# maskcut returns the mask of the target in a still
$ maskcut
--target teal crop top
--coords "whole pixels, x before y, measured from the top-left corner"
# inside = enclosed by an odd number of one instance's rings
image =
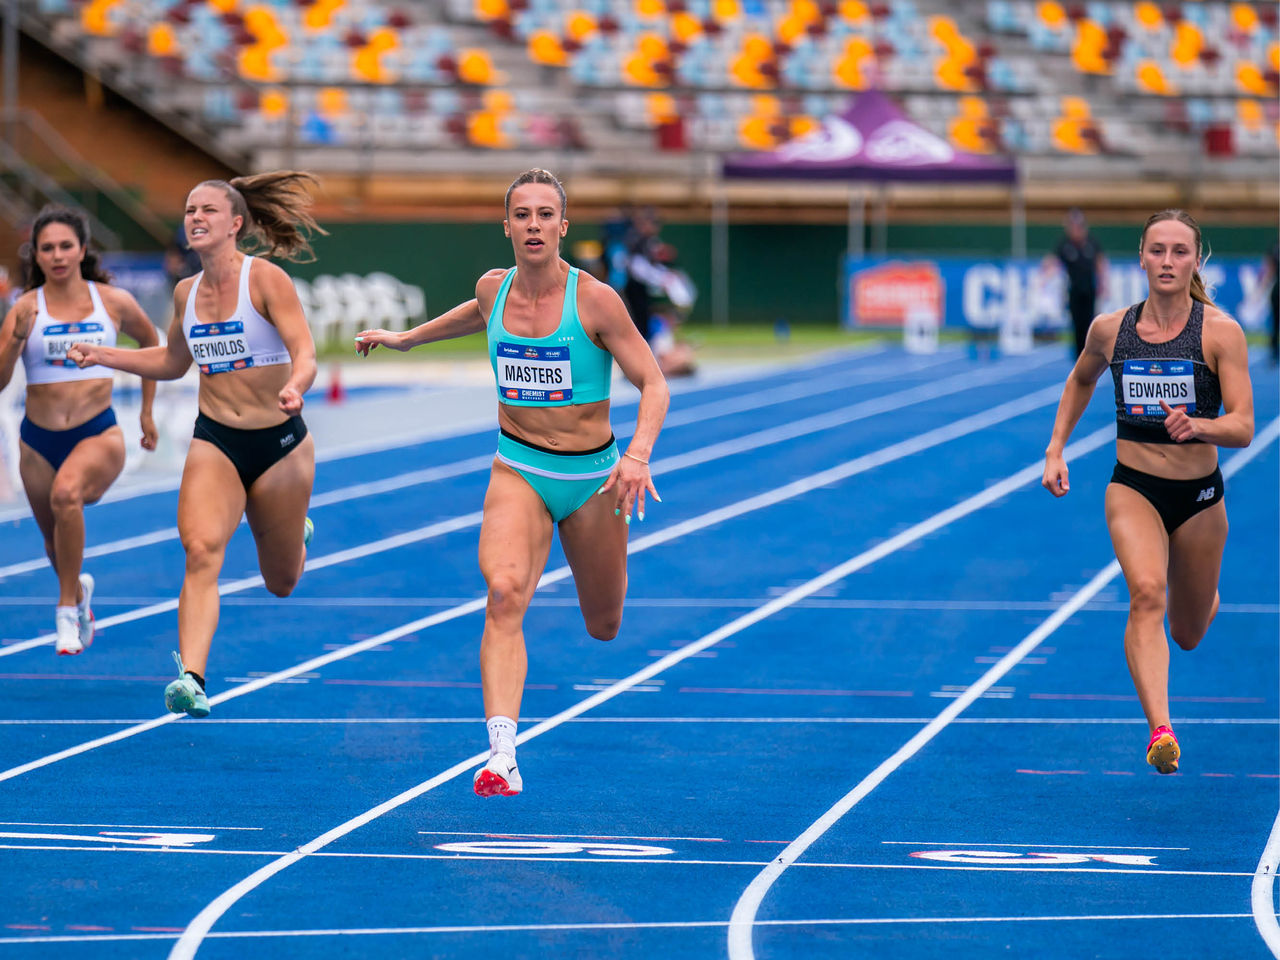
[[[542,338],[521,337],[511,333],[502,325],[505,302],[516,271],[513,267],[502,282],[489,317],[487,332],[488,346],[500,402],[507,405],[552,407],[592,403],[610,398],[613,355],[595,345],[582,326],[577,309],[577,294],[579,269],[570,268],[559,327],[550,335]]]

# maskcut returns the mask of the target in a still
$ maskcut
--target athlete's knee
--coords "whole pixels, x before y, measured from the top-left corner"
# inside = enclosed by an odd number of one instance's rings
[[[50,493],[50,507],[54,513],[59,515],[70,512],[82,510],[84,505],[84,497],[77,483],[72,482],[55,480]]]
[[[188,572],[201,573],[211,571],[215,573],[221,569],[225,548],[225,544],[216,539],[196,535],[182,539],[186,557],[186,568]]]
[[[1199,627],[1191,625],[1170,623],[1170,635],[1174,642],[1182,649],[1188,651],[1195,649],[1204,637],[1207,631],[1207,624]]]
[[[597,614],[589,616],[584,616],[585,625],[589,635],[598,640],[609,641],[616,637],[620,629],[622,618],[621,611],[612,611],[606,614]]]
[[[488,608],[491,615],[499,619],[514,618],[518,619],[522,617],[530,599],[529,593],[523,581],[518,577],[504,573],[493,573],[488,578]]]
[[[285,575],[263,572],[264,584],[270,593],[278,597],[287,597],[292,593],[300,579],[299,574]]]
[[[1167,599],[1167,581],[1163,576],[1154,575],[1134,578],[1129,581],[1130,601],[1130,613],[1136,615],[1164,615]]]

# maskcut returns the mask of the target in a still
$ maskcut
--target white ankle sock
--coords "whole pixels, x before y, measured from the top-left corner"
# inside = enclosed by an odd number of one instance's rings
[[[72,616],[78,616],[78,606],[73,605],[64,606],[60,605],[55,607],[55,616],[66,614]]]
[[[489,718],[486,723],[491,750],[491,754],[503,753],[515,757],[515,739],[517,727],[516,721],[504,716],[499,715]]]

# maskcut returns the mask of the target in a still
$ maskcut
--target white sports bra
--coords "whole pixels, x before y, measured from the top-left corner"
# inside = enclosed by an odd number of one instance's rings
[[[190,352],[202,374],[215,374],[249,368],[290,363],[291,358],[276,328],[255,310],[250,294],[249,281],[252,257],[245,256],[241,267],[237,305],[231,316],[222,322],[201,323],[196,316],[196,295],[204,272],[198,273],[187,297],[183,322],[184,332]]]
[[[115,324],[105,308],[95,282],[87,281],[93,308],[92,312],[82,320],[69,323],[55,319],[48,311],[43,286],[36,289],[37,313],[23,352],[23,360],[28,384],[38,384],[113,378],[113,371],[106,367],[95,365],[82,369],[66,357],[68,349],[77,342],[110,347],[116,346],[117,332]]]

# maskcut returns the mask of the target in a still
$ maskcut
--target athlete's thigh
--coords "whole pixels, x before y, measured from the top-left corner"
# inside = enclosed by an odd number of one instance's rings
[[[487,585],[518,589],[526,598],[530,597],[544,569],[550,547],[553,526],[551,518],[541,498],[521,476],[505,464],[495,460],[485,498],[479,542],[479,565]]]
[[[220,549],[229,541],[245,510],[246,498],[237,471],[225,454],[214,445],[201,439],[193,438],[189,447],[179,490],[177,523],[181,541],[189,553],[193,547]]]
[[[53,535],[54,519],[50,504],[50,494],[55,475],[52,465],[40,454],[24,442],[19,443],[19,472],[34,517],[44,537],[49,540]]]
[[[1168,538],[1162,521],[1154,506],[1136,490],[1121,484],[1111,483],[1106,487],[1105,500],[1106,519],[1114,550],[1132,594],[1136,586],[1167,582],[1168,570]]]
[[[1185,615],[1198,624],[1206,622],[1217,591],[1222,560],[1228,529],[1225,501],[1220,501],[1182,523],[1170,536],[1169,574],[1169,615],[1172,622]]]
[[[616,516],[613,497],[593,495],[586,503],[559,524],[561,543],[573,574],[584,616],[589,619],[593,611],[613,610],[622,607],[627,585],[627,543],[630,526],[621,516]]]
[[[70,483],[77,489],[86,504],[96,503],[120,474],[126,458],[123,434],[119,426],[114,426],[100,434],[81,440],[70,452],[57,472],[56,484]]]
[[[313,485],[315,468],[314,439],[309,433],[296,448],[269,468],[253,482],[247,495],[246,516],[257,546],[260,568],[264,574],[275,572],[285,575],[295,574],[302,560],[304,525]],[[280,570],[272,571],[278,565]]]

